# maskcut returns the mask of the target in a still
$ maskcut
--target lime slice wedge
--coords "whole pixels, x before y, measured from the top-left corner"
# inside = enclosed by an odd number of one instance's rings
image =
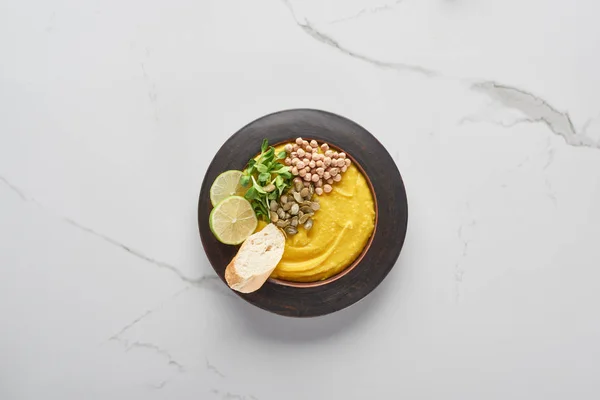
[[[255,230],[258,222],[254,211],[250,203],[245,198],[238,196],[231,196],[218,203],[216,207],[212,209],[209,219],[209,225],[212,232],[219,241],[225,244],[236,245],[241,243],[247,239]]]
[[[215,206],[224,199],[233,195],[244,196],[246,189],[240,185],[240,179],[242,175],[242,172],[237,170],[230,170],[225,172],[224,172],[217,177],[210,188],[210,197],[212,205]]]

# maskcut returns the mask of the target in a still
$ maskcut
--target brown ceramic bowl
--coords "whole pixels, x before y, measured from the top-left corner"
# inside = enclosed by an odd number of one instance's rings
[[[267,280],[279,285],[302,288],[316,287],[326,285],[335,281],[341,278],[352,271],[359,264],[371,245],[377,228],[378,216],[377,198],[371,181],[361,165],[353,158],[351,153],[333,144],[328,143],[331,148],[340,152],[345,152],[347,157],[351,159],[354,164],[366,179],[374,200],[375,210],[375,224],[374,229],[370,237],[362,251],[354,261],[344,269],[337,274],[323,280],[308,282],[301,282],[291,281],[275,278],[270,278]],[[274,145],[275,146],[295,141],[295,137],[286,141],[280,142]],[[302,138],[309,141],[314,139],[320,142],[322,140],[312,137],[304,137]]]
[[[308,317],[323,315],[334,312],[354,304],[374,290],[394,266],[402,248],[407,230],[408,210],[406,194],[402,178],[391,156],[376,138],[364,128],[344,117],[319,110],[298,109],[278,112],[259,118],[242,128],[227,140],[215,156],[208,168],[201,187],[198,206],[198,224],[204,250],[215,271],[225,284],[224,273],[226,267],[237,252],[238,247],[225,245],[217,241],[209,228],[208,219],[212,207],[209,194],[211,184],[222,171],[243,168],[248,160],[255,155],[263,139],[267,138],[270,144],[287,142],[298,137],[309,138],[328,143],[331,147],[345,151],[367,179],[375,201],[376,213],[375,230],[360,256],[348,267],[336,275],[325,280],[305,283],[270,278],[258,291],[246,294],[235,293],[246,301],[260,308],[285,316]]]

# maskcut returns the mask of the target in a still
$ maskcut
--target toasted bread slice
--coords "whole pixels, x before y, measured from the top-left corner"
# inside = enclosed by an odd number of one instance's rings
[[[283,234],[272,222],[260,231],[249,236],[240,248],[236,255],[227,267],[225,271],[225,278],[228,285],[235,290],[244,293],[248,293],[256,291],[264,284],[283,256],[285,242],[285,238]]]

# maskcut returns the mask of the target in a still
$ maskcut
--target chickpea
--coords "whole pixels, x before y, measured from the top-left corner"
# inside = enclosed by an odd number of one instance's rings
[[[338,154],[338,157],[342,159],[345,159],[346,158],[346,154],[343,152],[342,152]]]
[[[311,140],[310,142],[310,146],[313,148],[317,148],[318,146],[318,144],[316,140]]]
[[[300,137],[298,137],[295,142],[296,142],[297,145],[302,145],[303,143],[303,139]]]
[[[300,147],[296,144],[293,144],[292,149],[292,151],[297,152],[297,151],[299,148]]]
[[[305,148],[309,143],[307,140],[303,140],[302,143],[302,144]]]
[[[308,152],[312,153],[313,149],[310,145],[311,144],[305,146],[305,150],[308,154]]]
[[[347,166],[345,165],[341,168],[341,172],[344,173],[347,171]]]
[[[329,167],[331,165],[331,161],[332,161],[330,157],[326,156],[325,155],[323,162],[325,167]]]
[[[308,166],[305,166],[305,169],[307,173],[310,172],[311,172],[311,170],[310,166],[306,165]]]
[[[290,153],[290,157],[293,158],[297,158],[297,152],[294,151]]]
[[[334,182],[340,182],[342,178],[342,176],[338,174],[339,175],[334,176],[333,178]]]
[[[327,184],[332,185],[334,181],[332,180],[334,179],[330,178],[326,180]]]
[[[298,170],[297,168],[298,174],[296,175],[299,175],[301,177],[305,177],[306,173],[307,173],[306,170],[302,169]],[[292,172],[293,174],[293,171]]]
[[[329,149],[329,145],[327,143],[323,143],[321,146],[321,150],[324,152],[325,152]]]
[[[303,162],[306,164],[304,165],[308,165],[310,161],[309,159],[305,157],[303,160]]]
[[[351,164],[351,160],[347,158],[346,157],[345,162],[346,167],[349,167]]]
[[[299,161],[299,159],[297,158],[293,158],[291,161],[291,165],[296,166]]]
[[[315,186],[318,188],[321,188],[323,185],[323,181],[324,180],[320,179],[316,182]]]
[[[334,159],[338,159],[339,155],[338,153],[333,153],[332,158]]]
[[[312,177],[312,174],[309,172],[308,171],[304,177],[305,180],[307,181],[311,181]]]
[[[315,168],[316,166],[315,160],[314,162],[312,159],[309,163],[309,165],[311,168]]]
[[[300,170],[305,168],[305,165],[303,161],[298,161],[296,165],[296,167]]]
[[[293,151],[293,147],[292,144],[286,144],[284,148],[284,149],[287,153],[291,153]]]
[[[305,153],[304,149],[300,148],[299,148],[297,152],[298,157],[303,158],[305,154]]]
[[[323,156],[323,155],[320,154],[315,152],[312,157],[314,159],[312,160],[318,161],[322,160]]]
[[[320,160],[316,162],[316,166],[318,167],[322,167],[324,166],[323,161]]]
[[[295,166],[293,166],[291,171],[293,175],[297,176],[299,173],[298,168]]]
[[[318,176],[322,177],[323,176],[325,171],[324,172],[324,168],[318,168],[317,167],[316,172],[318,175]]]
[[[334,154],[332,150],[329,150],[325,151],[325,157],[329,157],[331,158],[333,154]]]
[[[310,152],[305,154],[305,159],[306,157],[309,161],[310,160],[314,159],[313,154]]]
[[[331,178],[330,172],[328,171],[324,171],[323,177],[326,181],[327,180]]]
[[[331,176],[334,177],[338,174],[339,170],[336,168],[331,168],[330,172],[329,170]]]
[[[304,181],[303,183],[305,187],[309,187],[311,183],[310,181]]]
[[[328,184],[326,184],[325,186],[324,184],[323,191],[326,193],[330,193],[332,190],[332,186]]]
[[[291,158],[287,157],[284,161],[285,165],[290,166],[291,164]]]
[[[345,165],[345,160],[340,158],[337,161],[337,166],[338,168],[346,166]]]
[[[312,182],[314,182],[315,183],[319,181],[319,176],[316,174],[312,174],[311,177]]]
[[[322,195],[324,191],[323,188],[319,187],[318,187],[315,189],[315,193],[320,196],[321,195]]]

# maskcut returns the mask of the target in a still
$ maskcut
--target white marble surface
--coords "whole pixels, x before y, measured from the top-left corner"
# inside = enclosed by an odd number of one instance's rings
[[[415,0],[392,1],[302,0],[149,1],[3,0],[0,4],[0,313],[0,399],[228,399],[233,400],[328,399],[597,399],[600,395],[599,373],[600,187],[600,4],[595,0]],[[324,318],[297,320],[270,315],[232,296],[214,274],[203,253],[196,226],[197,194],[210,158],[230,134],[251,120],[273,111],[298,107],[319,108],[342,114],[365,126],[389,149],[404,177],[409,197],[409,232],[397,266],[377,290],[355,306]]]

